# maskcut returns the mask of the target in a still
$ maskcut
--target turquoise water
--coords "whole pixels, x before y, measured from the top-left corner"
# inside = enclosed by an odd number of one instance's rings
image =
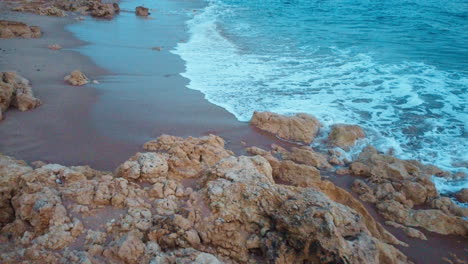
[[[181,56],[186,62],[186,71],[182,74],[190,80],[189,88],[202,91],[208,100],[225,108],[242,121],[248,121],[255,110],[266,110],[286,114],[306,112],[317,116],[325,126],[324,132],[334,123],[358,124],[366,128],[368,139],[360,145],[373,144],[383,151],[391,150],[401,158],[421,160],[454,172],[461,171],[467,172],[468,150],[466,127],[468,123],[467,101],[468,97],[468,2],[456,0],[446,1],[405,1],[401,0],[379,1],[347,0],[338,1],[292,0],[212,0],[205,9],[196,13],[187,24],[191,37],[188,42],[180,43],[173,52]],[[467,180],[450,182],[448,191],[468,187]]]

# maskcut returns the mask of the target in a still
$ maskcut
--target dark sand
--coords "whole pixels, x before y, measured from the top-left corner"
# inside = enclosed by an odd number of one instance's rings
[[[0,152],[27,161],[40,160],[68,165],[89,165],[96,169],[113,170],[116,166],[141,149],[143,143],[164,133],[181,136],[198,136],[212,133],[222,136],[227,142],[227,147],[239,154],[244,153],[242,141],[250,145],[266,147],[273,143],[291,145],[250,127],[247,123],[238,122],[232,114],[206,101],[200,92],[186,89],[187,80],[179,75],[184,69],[183,60],[168,52],[176,43],[187,38],[188,34],[182,30],[184,21],[183,16],[173,15],[163,9],[189,8],[197,4],[184,2],[180,5],[165,0],[158,3],[160,12],[157,23],[151,30],[157,37],[153,42],[136,46],[119,44],[112,41],[84,47],[85,42],[80,41],[63,28],[74,22],[73,18],[54,18],[0,11],[0,19],[16,20],[40,26],[45,34],[39,39],[24,39],[0,40],[0,71],[14,70],[31,81],[35,95],[43,101],[43,105],[33,111],[21,112],[12,109],[4,113],[5,120],[0,122]],[[409,248],[399,247],[414,263],[442,263],[441,257],[447,257],[451,251],[466,260],[466,239],[462,237],[443,236],[427,232],[428,241],[407,238],[400,230],[385,226],[395,236],[409,244]],[[100,80],[101,84],[76,87],[67,85],[63,80],[63,76],[76,69],[80,69],[92,79]],[[329,179],[349,191],[353,176],[336,176],[331,174]],[[90,22],[94,25],[113,26],[114,21],[95,21],[88,17],[84,23]],[[133,14],[124,10],[116,19],[131,21]],[[368,209],[379,222],[383,223],[383,219],[372,206],[367,205]],[[47,46],[55,43],[62,45],[66,50],[50,51]],[[91,54],[92,59],[69,49],[81,47],[80,51]],[[112,31],[106,37],[118,38],[122,32]],[[135,18],[135,27],[141,27],[142,18]],[[164,46],[161,52],[151,50],[152,46]]]

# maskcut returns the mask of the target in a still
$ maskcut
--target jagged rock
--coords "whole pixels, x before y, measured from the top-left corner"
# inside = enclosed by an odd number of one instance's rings
[[[328,141],[331,145],[340,147],[347,150],[351,147],[355,145],[355,144],[358,139],[365,138],[365,134],[361,127],[356,125],[339,124],[332,126],[331,130],[328,136]]]
[[[468,203],[468,188],[464,188],[455,194],[455,198],[460,202],[464,203]]]
[[[462,218],[468,214],[465,210],[456,205],[448,198],[439,197],[434,184],[431,180],[432,174],[437,171],[430,166],[424,165],[414,161],[409,161],[401,160],[391,156],[378,153],[373,147],[367,147],[361,153],[356,162],[351,164],[351,171],[356,175],[367,177],[365,181],[355,181],[353,185],[353,190],[359,194],[362,200],[374,203],[381,214],[388,220],[393,221],[406,226],[422,227],[430,231],[442,234],[447,234],[466,235],[468,231],[468,222]],[[422,205],[429,209],[412,209],[416,205]]]
[[[146,181],[154,184],[157,180],[157,178],[166,176],[168,169],[168,165],[165,157],[160,154],[149,152],[146,153],[137,153],[131,158],[127,161],[122,164],[117,170],[116,174],[121,177],[131,180],[135,180]]]
[[[321,125],[319,121],[314,117],[307,114],[297,114],[294,116],[285,116],[269,112],[254,112],[250,124],[260,129],[271,133],[283,139],[302,142],[308,144],[309,144],[313,141],[317,134]]]
[[[40,100],[34,97],[29,81],[16,73],[12,72],[0,72],[0,111],[3,112],[7,110],[11,106],[15,107],[21,111],[26,111],[35,108],[41,104]]]
[[[144,144],[144,149],[148,151],[155,151],[168,154],[169,156],[167,161],[168,165],[168,171],[171,176],[169,177],[194,177],[204,170],[212,166],[222,159],[234,155],[231,151],[224,149],[224,140],[218,136],[210,135],[205,137],[197,138],[190,137],[185,139],[167,135],[162,135],[156,140],[150,141]]]
[[[86,84],[89,83],[89,80],[83,72],[76,70],[72,72],[68,75],[64,77],[64,81],[66,81],[70,84],[74,86],[81,86]]]
[[[1,208],[7,208],[0,231],[1,247],[11,249],[0,252],[0,263],[219,263],[223,262],[232,263],[300,263],[307,261],[314,263],[344,262],[351,263],[409,263],[406,257],[389,243],[402,244],[376,223],[363,206],[348,193],[329,182],[318,179],[294,181],[295,185],[305,188],[274,183],[274,174],[282,173],[285,178],[300,179],[317,170],[310,166],[298,164],[291,160],[279,160],[270,152],[257,149],[251,150],[260,154],[252,157],[236,156],[224,149],[224,140],[212,135],[201,138],[179,138],[165,135],[144,145],[150,152],[137,154],[129,160],[139,165],[137,180],[142,178],[142,168],[160,168],[159,157],[167,161],[167,173],[158,174],[153,185],[132,183],[134,177],[121,178],[128,172],[119,170],[113,175],[86,167],[67,167],[55,164],[41,164],[34,170],[25,163],[0,155]]]
[[[41,31],[39,27],[35,26],[28,26],[27,24],[20,22],[12,21],[0,20],[0,38],[37,38],[41,37]]]
[[[137,6],[139,7],[136,7],[135,11],[136,15],[141,16],[148,16],[149,14],[149,9],[142,6]]]

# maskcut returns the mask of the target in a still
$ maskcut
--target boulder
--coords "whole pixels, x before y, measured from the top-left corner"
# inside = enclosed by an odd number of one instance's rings
[[[254,112],[250,124],[262,130],[266,131],[286,140],[302,142],[302,143],[309,144],[313,141],[317,134],[321,125],[319,121],[314,117],[310,115],[302,113],[291,116],[286,116],[268,112]]]
[[[41,37],[41,31],[39,27],[35,26],[28,26],[27,24],[20,22],[14,21],[0,20],[0,38],[37,38]]]
[[[138,6],[137,8],[136,6],[135,12],[137,16],[147,16],[151,13],[149,13],[149,9],[142,6]]]
[[[21,76],[14,72],[0,72],[0,111],[5,112],[11,105],[21,111],[26,111],[35,108],[41,104],[39,99],[35,98],[31,87],[29,81]]]
[[[355,145],[356,141],[359,139],[365,138],[365,134],[362,128],[356,125],[339,124],[332,127],[330,132],[328,136],[328,140],[329,144],[342,148],[346,150]]]
[[[116,174],[120,177],[125,178],[129,180],[135,180],[144,181],[152,183],[155,183],[159,177],[165,177],[168,171],[168,165],[165,157],[160,154],[149,152],[146,153],[138,153],[118,167]]]
[[[83,72],[76,70],[72,72],[68,75],[64,77],[64,81],[65,81],[74,86],[81,86],[86,84],[89,83],[89,80]]]

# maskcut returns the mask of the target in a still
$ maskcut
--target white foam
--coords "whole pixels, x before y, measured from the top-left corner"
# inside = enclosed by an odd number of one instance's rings
[[[463,110],[467,103],[467,95],[453,90],[453,87],[463,88],[468,86],[468,77],[459,73],[455,79],[452,73],[444,72],[426,64],[413,62],[403,62],[399,64],[382,64],[375,61],[372,54],[356,54],[333,47],[326,47],[330,52],[325,55],[319,52],[306,57],[285,56],[281,54],[262,56],[248,53],[223,36],[218,20],[218,16],[224,16],[230,9],[213,0],[204,11],[197,14],[188,23],[191,39],[185,43],[179,43],[173,52],[181,56],[186,62],[186,72],[182,74],[190,80],[189,88],[203,92],[207,100],[224,108],[235,115],[241,121],[248,121],[254,111],[271,111],[283,114],[302,112],[310,113],[319,118],[326,127],[336,123],[358,124],[366,128],[368,139],[353,150],[358,151],[366,143],[370,143],[383,151],[392,150],[397,156],[407,159],[416,159],[436,165],[446,170],[468,172],[467,168],[453,168],[453,161],[468,161],[466,133],[465,128],[468,124],[468,113]],[[241,24],[244,29],[250,25]],[[437,103],[441,107],[433,107]]]

